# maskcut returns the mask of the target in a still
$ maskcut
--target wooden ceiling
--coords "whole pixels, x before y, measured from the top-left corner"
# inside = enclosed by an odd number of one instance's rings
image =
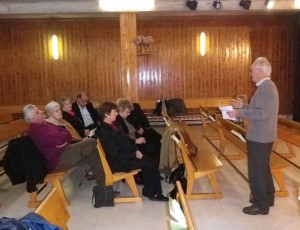
[[[19,0],[0,0],[0,18],[40,18],[63,17],[118,17],[117,13],[104,12],[99,8],[97,0]],[[215,9],[213,6],[213,0],[198,0],[198,7],[194,12],[185,6],[186,0],[155,0],[155,8],[150,11],[137,13],[138,17],[177,16],[217,15],[229,15],[264,14],[282,13],[287,14],[299,12],[300,10],[295,8],[294,0],[275,0],[275,7],[271,10],[267,10],[265,4],[266,0],[252,0],[251,6],[249,10],[246,10],[239,6],[240,0],[221,0],[222,4],[222,9]]]

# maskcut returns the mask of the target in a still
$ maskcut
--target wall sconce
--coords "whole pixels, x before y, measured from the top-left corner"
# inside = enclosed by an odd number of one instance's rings
[[[200,37],[200,52],[201,56],[205,56],[206,50],[206,36],[204,32],[201,32]]]
[[[57,35],[53,35],[51,39],[51,43],[52,53],[54,59],[57,60],[59,59],[59,44]]]
[[[265,4],[267,8],[268,9],[272,9],[274,6],[274,1],[272,0],[266,0]]]
[[[300,7],[300,0],[294,0],[294,5],[296,9],[299,9]]]

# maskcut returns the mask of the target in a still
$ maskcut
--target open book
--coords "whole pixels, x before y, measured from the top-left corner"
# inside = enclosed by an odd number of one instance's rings
[[[171,228],[173,230],[187,230],[187,224],[186,219],[182,210],[179,203],[178,203],[176,199],[169,198],[169,208],[171,216],[174,219],[170,220]]]
[[[232,111],[233,109],[233,107],[231,106],[219,106],[220,111],[221,109],[223,119],[230,120],[236,120],[236,118],[230,118],[227,113],[228,111]]]

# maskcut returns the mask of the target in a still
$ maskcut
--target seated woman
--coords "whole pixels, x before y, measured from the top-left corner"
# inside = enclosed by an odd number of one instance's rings
[[[106,154],[106,157],[112,171],[117,172],[126,171],[126,172],[137,169],[141,169],[143,174],[144,180],[144,186],[142,192],[143,196],[149,197],[150,200],[157,201],[168,201],[168,198],[163,195],[161,186],[160,181],[160,176],[157,168],[154,162],[137,149],[136,145],[131,141],[129,137],[120,132],[115,124],[115,122],[117,115],[117,107],[114,103],[110,102],[104,102],[99,108],[98,112],[100,117],[101,123],[98,135],[100,141]]]
[[[96,147],[96,140],[88,138],[73,144],[71,144],[72,137],[70,133],[67,129],[44,120],[45,115],[44,115],[43,111],[39,110],[35,105],[29,104],[23,108],[22,114],[24,119],[29,125],[28,134],[35,144],[38,149],[44,156],[47,160],[47,167],[49,171],[56,170],[68,169],[77,165],[83,165],[87,166],[90,165],[96,181],[98,185],[105,185],[105,176],[100,157]],[[56,113],[61,113],[59,106]],[[55,105],[53,109],[57,108]]]
[[[72,142],[76,142],[82,140],[78,133],[71,124],[62,118],[62,113],[61,109],[60,104],[54,101],[51,102],[47,104],[45,109],[46,111],[47,119],[45,119],[45,121],[64,128],[68,130],[70,133],[72,137]]]
[[[116,119],[116,123],[120,130],[130,137],[131,139],[135,140],[135,143],[138,144],[139,148],[148,156],[155,160],[156,164],[159,165],[160,153],[161,145],[160,141],[153,140],[151,136],[147,135],[145,135],[146,133],[139,123],[139,122],[135,117],[131,115],[131,111],[133,110],[133,107],[131,102],[125,98],[119,98],[116,103],[116,104],[118,108],[118,112],[119,114]]]
[[[59,100],[60,107],[61,105],[62,114],[62,118],[71,124],[76,130],[82,138],[86,137],[89,133],[89,129],[85,129],[84,125],[81,121],[81,120],[76,117],[74,112],[72,110],[72,104],[70,98],[66,97],[64,97]]]

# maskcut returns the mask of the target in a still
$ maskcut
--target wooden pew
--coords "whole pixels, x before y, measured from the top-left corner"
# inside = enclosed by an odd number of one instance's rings
[[[27,133],[28,128],[28,124],[26,123],[22,120],[17,120],[0,126],[0,142],[7,142],[11,140],[12,139],[19,137]],[[61,196],[66,205],[69,205],[69,202],[66,197],[62,186],[61,183],[62,178],[63,178],[67,171],[65,170],[61,170],[59,171],[55,171],[51,172],[45,177],[44,182],[45,183],[49,183],[54,187],[58,190],[57,191]],[[30,198],[28,203],[28,207],[36,207],[43,201],[37,199],[38,191],[35,192],[31,193],[30,194]]]
[[[180,182],[178,181],[176,181],[176,185],[178,192],[176,196],[176,199],[182,207],[184,215],[185,216],[188,228],[188,230],[195,230],[197,229],[192,216],[190,208],[187,201],[183,190]]]
[[[176,131],[180,137],[180,141],[174,134],[172,137],[176,142],[178,146],[181,151],[184,161],[186,169],[187,177],[187,184],[186,199],[204,199],[209,198],[220,199],[222,198],[222,194],[219,189],[215,175],[216,170],[217,171],[224,166],[222,164],[219,160],[210,150],[206,143],[202,142],[197,134],[184,122],[180,122],[176,127]],[[213,191],[212,193],[192,193],[193,186],[194,186],[195,179],[206,176],[208,179],[212,187]],[[197,148],[197,154],[191,155],[188,150],[186,139],[190,139]]]
[[[204,137],[211,140],[219,140],[218,127],[218,125],[216,121],[218,113],[219,115],[220,113],[220,112],[216,110],[212,111],[210,109],[200,106],[200,113],[202,124],[202,130],[203,128],[202,136],[202,140]]]
[[[69,220],[70,216],[69,211],[68,213],[67,207],[65,203],[62,199],[59,192],[58,192],[56,188],[53,188],[50,192],[34,212],[45,218],[48,222],[52,224],[60,227],[64,230],[68,230],[67,221]]]
[[[247,153],[246,142],[242,140],[240,140],[244,138],[245,139],[246,134],[246,130],[243,128],[231,122],[220,117],[218,117],[219,130],[221,145],[220,153],[225,154],[225,148],[229,145],[227,144],[231,143],[239,149],[245,153]],[[270,165],[272,174],[275,180],[279,187],[279,191],[275,191],[275,196],[280,196],[284,197],[288,196],[288,192],[286,189],[282,174],[282,169],[288,167],[289,165],[288,163],[277,155],[273,153],[272,152],[270,159]],[[234,133],[233,135],[232,130],[238,134],[236,135]],[[238,136],[236,136],[241,134],[241,139]]]
[[[285,157],[296,157],[296,154],[293,147],[294,146],[300,147],[300,123],[287,119],[282,118],[278,118],[278,138],[284,142],[285,142],[290,152],[286,153],[280,153],[280,154]],[[273,149],[277,152],[279,153],[276,149],[277,149],[278,145],[278,141],[276,141]]]
[[[115,182],[125,179],[127,183],[133,194],[133,196],[131,197],[115,197],[114,200],[115,203],[123,203],[134,202],[138,203],[142,201],[142,199],[139,194],[134,178],[134,174],[135,176],[140,170],[141,169],[130,171],[132,172],[120,172],[112,173],[112,172],[106,159],[105,153],[98,139],[97,142],[97,148],[100,156],[104,171],[105,175],[105,184],[106,186],[111,185]]]
[[[2,125],[10,122],[13,121],[13,118],[11,113],[7,112],[3,112],[1,113],[0,114],[0,125]]]

